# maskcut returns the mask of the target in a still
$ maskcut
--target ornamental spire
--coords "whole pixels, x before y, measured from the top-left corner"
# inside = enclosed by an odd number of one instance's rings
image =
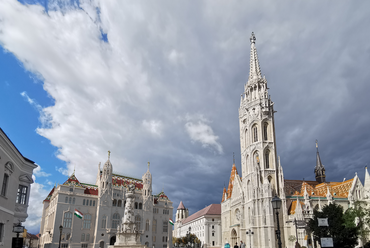
[[[314,169],[316,180],[317,182],[322,183],[326,181],[325,169],[321,161],[318,148],[318,142],[316,139],[316,150],[317,148],[316,162],[315,171]]]
[[[248,82],[248,84],[251,84],[255,79],[259,79],[262,78],[258,59],[257,50],[255,44],[256,38],[254,34],[254,32],[252,32],[250,39],[251,44],[250,63],[250,72]]]

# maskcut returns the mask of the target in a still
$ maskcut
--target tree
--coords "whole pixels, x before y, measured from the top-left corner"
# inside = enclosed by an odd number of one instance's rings
[[[333,242],[334,248],[351,248],[357,245],[357,241],[359,233],[359,227],[354,225],[354,218],[352,223],[350,223],[350,214],[344,214],[342,206],[335,204],[328,204],[330,205],[325,205],[321,211],[314,209],[313,218],[309,221],[308,225],[308,229],[312,232],[315,241],[319,242],[321,246],[320,238],[325,237],[333,237]],[[328,218],[329,227],[318,226],[318,218]]]
[[[363,245],[367,243],[368,239],[369,230],[370,222],[370,210],[362,206],[366,205],[366,203],[360,201],[356,201],[354,204],[353,208],[349,208],[345,213],[344,217],[345,221],[345,225],[353,227],[357,226],[359,230],[359,231],[358,235]]]
[[[191,233],[189,234],[191,235],[185,235],[187,236],[177,238],[173,237],[172,242],[174,244],[176,243],[185,245],[189,243],[200,244],[201,242],[197,237],[195,234]]]

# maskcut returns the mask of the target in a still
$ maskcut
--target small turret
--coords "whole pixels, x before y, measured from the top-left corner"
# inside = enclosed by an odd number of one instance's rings
[[[143,182],[143,191],[142,189],[143,198],[146,199],[151,198],[152,194],[152,176],[149,169],[150,167],[150,162],[148,162],[148,168],[146,173],[144,174],[142,178]]]
[[[100,196],[106,193],[106,192],[111,193],[112,191],[112,169],[113,171],[112,165],[110,161],[110,151],[108,151],[108,159],[104,165],[103,167],[102,174],[100,179],[99,190],[99,194]],[[100,168],[100,165],[99,166]]]

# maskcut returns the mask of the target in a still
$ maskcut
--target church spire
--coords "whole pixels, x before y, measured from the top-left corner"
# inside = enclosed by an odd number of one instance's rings
[[[248,84],[252,84],[256,79],[261,79],[262,77],[258,59],[257,50],[255,44],[256,38],[253,31],[250,38],[251,45],[250,62],[250,72],[248,82]]]
[[[318,141],[316,140],[317,155],[316,156],[316,166],[314,171],[315,173],[316,181],[320,183],[326,182],[326,180],[325,169],[321,161],[318,148]]]

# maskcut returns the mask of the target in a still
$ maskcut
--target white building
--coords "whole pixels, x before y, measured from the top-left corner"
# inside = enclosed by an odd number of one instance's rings
[[[18,150],[0,127],[0,180],[1,185],[0,200],[0,246],[10,247],[12,240],[16,235],[13,231],[13,226],[25,222],[28,216],[27,211],[29,203],[29,195],[33,181],[32,177],[33,171],[37,166],[34,162],[24,157]]]
[[[172,215],[173,210],[172,203],[163,192],[156,195],[152,195],[152,176],[149,170],[149,162],[147,171],[141,179],[132,178],[112,173],[114,172],[109,157],[102,170],[99,163],[96,185],[79,182],[74,173],[64,184],[54,187],[44,201],[44,206],[40,230],[40,247],[58,247],[60,234],[59,227],[62,223],[63,227],[61,239],[61,247],[65,248],[69,247],[98,248],[106,247],[109,245],[113,245],[116,239],[117,227],[120,224],[124,214],[126,199],[126,187],[131,184],[135,184],[135,219],[138,227],[141,232],[141,243],[154,248],[166,248],[172,246],[172,232],[169,231],[169,220]],[[74,216],[75,208],[84,215],[82,219]]]
[[[232,246],[241,240],[255,248],[265,248],[276,247],[276,216],[272,208],[271,201],[274,196],[278,195],[282,201],[279,217],[282,243],[282,247],[294,247],[294,242],[289,241],[290,236],[296,236],[295,226],[293,224],[293,219],[302,220],[312,217],[313,208],[319,209],[325,205],[334,202],[343,206],[345,210],[353,204],[355,200],[368,200],[370,195],[370,178],[366,168],[365,181],[365,186],[363,186],[356,174],[354,178],[340,182],[326,182],[325,169],[323,165],[317,147],[316,162],[314,172],[317,181],[289,180],[284,179],[283,169],[277,155],[274,119],[274,105],[268,93],[267,79],[261,73],[255,44],[256,38],[252,32],[251,41],[250,68],[248,81],[241,96],[239,112],[241,159],[241,174],[238,173],[234,162],[231,172],[228,187],[223,190],[221,207],[222,229],[222,242],[228,241]],[[304,229],[298,229],[298,242],[308,247],[312,244]]]
[[[173,236],[178,238],[186,236],[188,231],[197,236],[204,248],[205,247],[222,247],[221,230],[221,204],[212,204],[197,212],[190,216],[188,210],[181,201],[177,209],[176,216],[176,221],[174,227],[174,232]]]

